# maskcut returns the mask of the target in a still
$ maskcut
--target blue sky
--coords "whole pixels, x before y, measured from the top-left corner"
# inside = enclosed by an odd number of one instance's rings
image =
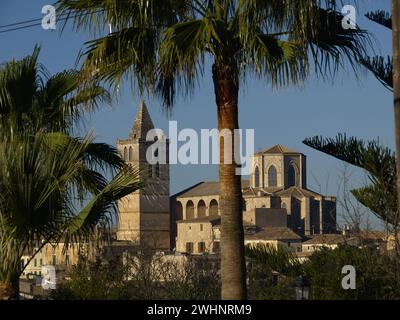
[[[360,72],[358,81],[349,67],[346,71],[340,71],[333,81],[325,82],[313,76],[308,79],[302,88],[292,87],[276,90],[272,90],[269,84],[261,80],[250,79],[241,87],[239,106],[240,111],[239,118],[241,128],[255,128],[255,150],[279,143],[295,149],[307,155],[308,177],[308,184],[311,189],[336,195],[342,167],[341,162],[311,149],[300,142],[305,138],[316,135],[332,137],[340,132],[366,139],[379,138],[383,144],[394,147],[394,130],[391,93],[378,83],[376,79],[367,72]],[[32,28],[4,33],[0,33],[0,63],[15,58],[20,58],[31,53],[35,44],[40,44],[42,48],[40,60],[52,74],[74,66],[77,55],[84,42],[91,37],[83,32],[76,33],[67,27],[61,35],[59,31],[46,31],[38,26]],[[209,65],[193,96],[179,99],[169,119],[162,110],[160,101],[156,99],[147,99],[147,103],[155,125],[167,131],[169,120],[178,120],[178,128],[192,128],[200,132],[200,128],[215,128],[217,124],[216,109]],[[112,108],[106,107],[87,120],[86,127],[95,131],[98,140],[114,144],[118,138],[125,138],[129,133],[139,102],[139,97],[130,91],[130,85],[124,85],[120,91],[120,96]],[[41,8],[53,1],[45,0],[0,0],[0,25],[23,21],[42,17]],[[217,180],[218,176],[217,165],[172,165],[171,170],[171,194],[200,181]],[[362,17],[369,10],[390,8],[390,0],[358,0],[357,22],[363,28],[371,31],[375,39],[378,52],[386,55],[390,53],[391,34],[388,30]],[[357,186],[365,182],[365,177],[354,169],[354,175],[350,186]]]

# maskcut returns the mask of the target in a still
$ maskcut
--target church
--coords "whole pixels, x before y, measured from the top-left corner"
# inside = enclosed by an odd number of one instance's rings
[[[127,139],[117,140],[117,149],[125,162],[138,168],[147,182],[145,188],[135,192],[118,202],[119,217],[117,240],[130,241],[139,245],[145,245],[164,250],[173,250],[184,253],[215,253],[219,251],[220,228],[219,181],[200,182],[174,195],[170,195],[169,163],[150,165],[146,160],[146,151],[153,142],[146,141],[146,133],[155,128],[145,104],[142,102],[137,112],[132,129]],[[243,206],[243,221],[245,232],[245,243],[263,242],[281,245],[297,250],[304,238],[316,234],[336,233],[336,198],[332,196],[324,196],[307,188],[307,164],[305,155],[282,145],[275,145],[254,154],[251,158],[252,171],[248,180],[242,180]]]

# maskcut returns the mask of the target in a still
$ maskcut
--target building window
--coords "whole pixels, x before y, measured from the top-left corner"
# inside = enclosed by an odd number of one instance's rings
[[[198,203],[197,208],[197,216],[200,217],[205,217],[206,215],[206,205],[204,201],[202,200],[201,199]]]
[[[271,187],[276,187],[277,185],[277,171],[275,167],[276,166],[271,165],[268,170],[268,186]]]
[[[289,187],[294,186],[296,186],[296,171],[294,165],[290,165],[288,171],[288,185]]]
[[[40,266],[43,266],[43,260],[44,259],[40,258]]]
[[[55,265],[56,265],[56,255],[53,255],[52,258],[52,264]]]
[[[37,267],[37,259],[35,257],[34,262],[34,267]]]
[[[282,201],[281,207],[282,209],[286,209],[286,204],[283,202]]]
[[[218,253],[220,250],[220,243],[219,241],[215,241],[214,243],[213,241],[213,252]]]
[[[242,199],[242,211],[247,211],[246,203],[245,199]]]
[[[124,155],[123,156],[125,161],[128,161],[128,150],[125,146],[124,151]]]
[[[65,260],[66,265],[70,265],[70,256],[68,255],[66,255]]]
[[[153,169],[152,165],[149,165],[148,168],[148,176],[149,178],[153,177]]]
[[[187,242],[186,245],[186,252],[189,253],[193,253],[193,246],[194,248],[193,242]]]
[[[254,177],[254,185],[257,189],[260,185],[259,172],[259,168],[257,167],[255,168]]]
[[[155,175],[158,179],[160,176],[160,167],[158,162],[155,166]]]
[[[205,242],[199,242],[198,245],[198,252],[200,253],[204,253],[205,251]]]
[[[189,200],[186,204],[186,219],[193,219],[194,217],[194,205],[193,201]]]
[[[200,224],[200,231],[203,231],[203,224]]]
[[[129,147],[129,161],[133,161],[133,151],[132,147]]]
[[[211,200],[209,207],[209,214],[210,216],[214,215],[218,215],[219,214],[218,209],[218,204],[217,200],[213,199],[214,200]]]

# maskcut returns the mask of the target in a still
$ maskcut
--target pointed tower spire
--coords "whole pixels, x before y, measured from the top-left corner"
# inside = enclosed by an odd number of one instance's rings
[[[146,106],[145,102],[142,100],[135,118],[134,123],[129,136],[130,139],[146,139],[147,132],[152,129],[154,129],[154,126],[149,113]]]

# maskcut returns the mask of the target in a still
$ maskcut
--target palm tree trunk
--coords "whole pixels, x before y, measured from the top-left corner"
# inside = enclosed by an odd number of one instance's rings
[[[395,125],[396,147],[396,162],[397,160],[396,169],[397,175],[396,179],[397,195],[397,215],[400,215],[400,0],[392,0],[392,24],[393,46],[393,75],[394,109]],[[398,236],[398,227],[396,224],[395,228],[396,252],[399,253],[398,242],[397,240]]]
[[[231,147],[232,164],[224,163],[225,155],[224,153],[225,147],[224,139],[220,139],[220,157],[219,172],[221,224],[221,278],[222,282],[221,299],[233,299],[237,300],[246,299],[246,270],[244,254],[244,239],[242,213],[242,203],[241,176],[236,174],[237,165],[234,159],[235,150],[234,137],[234,130],[238,128],[238,94],[239,90],[238,71],[236,65],[232,64],[225,64],[221,65],[213,64],[213,77],[217,108],[218,112],[218,127],[219,131],[228,129],[231,134]]]
[[[13,300],[18,299],[19,295],[18,296],[19,287],[18,282],[13,283],[11,282],[0,282],[0,301],[3,300]]]

